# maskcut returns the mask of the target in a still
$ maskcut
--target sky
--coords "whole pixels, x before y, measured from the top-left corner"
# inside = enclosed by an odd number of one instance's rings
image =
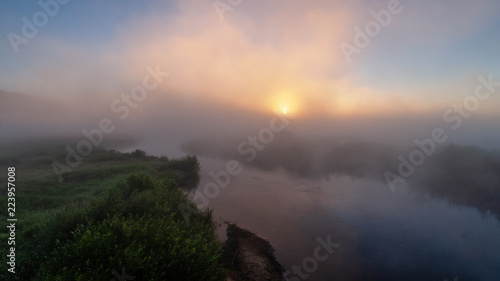
[[[161,111],[224,111],[251,115],[284,114],[298,118],[369,120],[373,118],[440,117],[447,110],[474,93],[480,76],[500,82],[500,66],[498,52],[500,48],[500,2],[493,0],[401,0],[352,1],[324,0],[264,0],[95,1],[59,0],[23,1],[5,0],[0,5],[0,90],[57,101],[81,117],[87,115],[97,117],[107,113],[113,100],[140,84],[149,66],[170,74],[137,111],[146,116]],[[473,115],[486,117],[491,122],[499,117],[500,95],[493,94],[486,100],[481,100]],[[40,25],[33,36],[23,34],[24,19]],[[368,44],[356,45],[359,30],[368,38]],[[374,23],[375,15],[390,15],[386,22]],[[370,37],[365,29],[375,23],[377,30]],[[346,56],[345,45],[356,48],[357,52]],[[43,5],[48,5],[51,15],[44,12]]]

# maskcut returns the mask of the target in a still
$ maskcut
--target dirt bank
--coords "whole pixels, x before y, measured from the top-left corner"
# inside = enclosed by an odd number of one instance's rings
[[[233,224],[228,224],[227,231],[227,239],[225,243],[223,256],[224,264],[228,272],[228,281],[285,281],[283,276],[284,270],[280,263],[276,260],[275,251],[270,242],[245,229],[240,228]]]

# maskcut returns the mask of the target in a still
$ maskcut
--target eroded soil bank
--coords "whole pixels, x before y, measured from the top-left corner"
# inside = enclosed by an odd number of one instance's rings
[[[241,228],[233,224],[228,224],[227,229],[227,239],[224,246],[223,261],[228,273],[228,281],[281,281],[285,280],[283,276],[284,270],[275,255],[275,251],[269,241],[247,230]]]

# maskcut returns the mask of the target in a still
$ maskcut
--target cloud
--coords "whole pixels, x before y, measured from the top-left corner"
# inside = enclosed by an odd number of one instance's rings
[[[11,90],[56,97],[91,110],[109,110],[107,103],[137,84],[144,75],[146,67],[158,65],[173,74],[158,92],[157,99],[171,100],[186,99],[203,106],[209,104],[240,109],[257,113],[277,112],[286,107],[298,115],[324,115],[335,116],[419,113],[435,110],[436,106],[411,89],[401,90],[382,90],[358,83],[355,64],[348,66],[339,47],[340,42],[352,41],[353,27],[371,20],[370,11],[387,7],[387,0],[374,3],[317,0],[313,1],[244,1],[225,14],[223,22],[219,17],[211,1],[177,1],[176,11],[165,15],[157,12],[134,17],[130,22],[123,22],[107,44],[88,46],[75,46],[61,39],[41,38],[32,44],[38,53],[23,63],[22,72],[12,73],[0,80]],[[405,14],[388,32],[399,34],[393,38],[403,42],[438,39],[449,33],[449,37],[472,33],[485,23],[496,6],[495,2],[487,0],[485,6],[465,1],[450,2],[419,1],[405,7]],[[394,48],[406,48],[401,43]],[[470,11],[464,15],[463,9]]]

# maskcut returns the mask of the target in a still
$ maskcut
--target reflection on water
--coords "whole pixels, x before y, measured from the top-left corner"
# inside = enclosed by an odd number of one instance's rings
[[[300,265],[305,258],[312,256],[319,237],[324,238],[331,234],[332,241],[342,244],[328,260],[319,263],[318,269],[309,275],[308,280],[446,280],[453,280],[456,275],[459,280],[500,280],[500,222],[492,216],[485,215],[472,208],[458,207],[443,200],[434,199],[413,191],[407,187],[400,188],[393,194],[385,184],[368,180],[353,180],[348,177],[332,177],[315,180],[307,180],[294,177],[280,170],[266,172],[245,167],[243,173],[231,179],[229,186],[221,190],[218,196],[210,200],[209,206],[213,208],[215,216],[238,224],[255,232],[271,241],[275,248],[279,259],[287,270],[294,265]],[[227,162],[201,158],[201,183],[198,189],[202,190],[205,183],[211,180],[207,173],[222,171]]]

